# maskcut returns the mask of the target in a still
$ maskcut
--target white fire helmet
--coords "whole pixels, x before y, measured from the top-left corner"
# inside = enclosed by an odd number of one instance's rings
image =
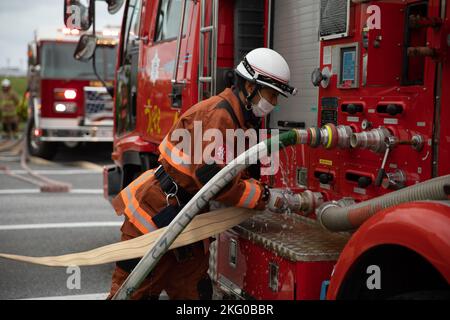
[[[277,91],[287,98],[287,94],[295,95],[298,91],[297,89],[289,85],[290,77],[290,69],[285,59],[280,54],[273,50],[268,48],[258,48],[249,52],[239,64],[235,70],[237,74],[245,79],[263,86],[269,87]]]
[[[1,82],[1,86],[4,88],[10,87],[11,85],[11,83],[9,79],[5,79]]]

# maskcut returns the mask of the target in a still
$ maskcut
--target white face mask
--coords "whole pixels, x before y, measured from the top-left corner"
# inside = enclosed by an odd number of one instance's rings
[[[274,106],[264,98],[261,95],[259,91],[258,92],[260,98],[259,102],[257,104],[253,104],[252,106],[252,110],[255,116],[258,117],[263,117],[269,114],[275,107],[276,106]]]

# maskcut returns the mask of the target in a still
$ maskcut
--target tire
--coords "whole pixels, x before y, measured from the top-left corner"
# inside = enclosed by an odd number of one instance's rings
[[[30,155],[43,158],[49,160],[53,159],[55,157],[58,147],[58,143],[53,142],[49,142],[39,141],[34,135],[35,124],[34,123],[34,118],[30,118],[27,125],[26,140],[28,152]]]

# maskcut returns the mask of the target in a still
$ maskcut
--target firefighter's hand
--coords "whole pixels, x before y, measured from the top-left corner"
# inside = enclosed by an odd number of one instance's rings
[[[285,191],[278,189],[271,189],[269,190],[270,194],[267,205],[267,209],[271,211],[276,213],[280,213],[284,212],[289,209],[288,203],[288,199],[286,195],[286,191]]]

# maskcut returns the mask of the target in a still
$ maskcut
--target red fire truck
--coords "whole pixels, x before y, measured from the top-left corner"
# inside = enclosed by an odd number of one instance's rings
[[[30,115],[26,133],[29,154],[49,159],[56,155],[58,143],[63,143],[67,146],[72,148],[83,142],[113,142],[113,102],[105,87],[97,79],[91,63],[77,61],[73,56],[77,44],[80,37],[80,31],[64,28],[57,30],[38,30],[33,41],[28,44],[28,87],[30,91]],[[99,45],[96,54],[96,62],[98,71],[103,78],[111,83],[114,78],[118,30],[106,29],[99,36]]]
[[[260,214],[220,236],[211,249],[211,275],[219,293],[238,298],[277,299],[367,299],[448,297],[450,278],[450,208],[448,184],[433,191],[442,194],[439,201],[396,202],[404,188],[440,176],[447,180],[450,173],[450,127],[444,124],[450,117],[450,97],[448,87],[450,80],[450,6],[446,0],[392,0],[388,1],[342,0],[222,0],[189,1],[185,0],[127,0],[125,6],[118,58],[116,81],[113,166],[105,170],[105,195],[110,198],[142,172],[157,165],[158,145],[182,112],[196,103],[232,84],[234,68],[246,52],[261,45],[271,47],[283,55],[291,66],[292,83],[301,93],[283,101],[264,123],[270,129],[308,128],[310,140],[308,144],[290,148],[280,154],[283,172],[262,179],[273,187],[290,189],[297,192],[308,190],[322,193],[325,202],[313,212],[278,215],[271,213]],[[370,218],[365,210],[346,212],[357,203],[381,209]],[[389,194],[393,204],[383,210],[378,197]],[[350,219],[344,223],[338,219],[343,212]]]

